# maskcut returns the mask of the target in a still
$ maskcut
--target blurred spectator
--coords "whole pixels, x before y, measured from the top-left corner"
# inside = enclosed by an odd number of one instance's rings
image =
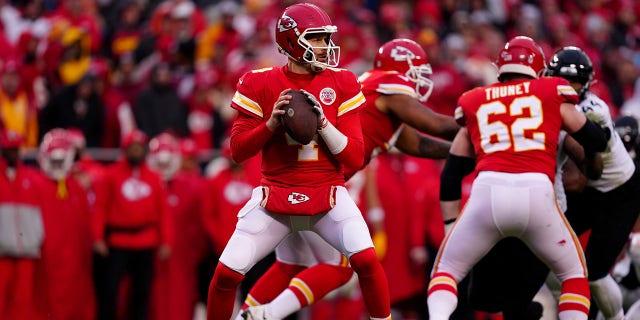
[[[177,94],[175,89],[171,86],[171,71],[168,64],[164,63],[160,63],[153,69],[149,86],[141,91],[135,101],[133,111],[136,123],[139,129],[149,136],[155,136],[163,132],[168,131],[181,137],[188,136],[187,117],[188,108],[180,99]]]
[[[110,68],[106,61],[101,59],[93,59],[89,72],[95,76],[95,83],[96,93],[104,104],[105,110],[104,126],[105,125],[103,137],[100,146],[107,148],[115,148],[119,146],[121,139],[135,129],[136,126],[131,104],[119,90],[113,86],[110,81]]]
[[[102,38],[103,38],[100,20],[101,18],[97,10],[97,2],[92,0],[61,0],[56,10],[51,14],[50,19],[54,21],[60,20],[71,27],[81,29],[87,36],[87,47],[91,53],[98,53],[103,43]]]
[[[77,128],[82,131],[86,139],[88,147],[99,147],[102,141],[104,132],[105,108],[96,90],[96,77],[88,73],[76,84],[64,87],[59,91],[53,95],[45,107],[41,110],[39,115],[40,131],[43,134],[54,128]]]
[[[145,87],[146,83],[145,84],[146,77],[145,70],[136,64],[135,58],[133,52],[128,52],[122,54],[114,64],[114,69],[110,77],[110,83],[114,90],[118,92],[128,103],[132,105],[139,94]]]
[[[71,176],[83,187],[88,194],[91,206],[93,205],[95,200],[95,187],[104,172],[104,166],[100,163],[94,160],[89,154],[86,149],[86,140],[81,130],[74,128],[69,128],[67,131],[68,138],[71,142],[74,152],[74,162],[70,172]]]
[[[417,174],[420,169],[419,161],[410,160],[408,156],[400,154],[384,154],[377,157],[374,166],[370,168],[367,179],[373,179],[365,184],[365,197],[366,209],[361,212],[370,212],[373,207],[384,212],[380,227],[388,238],[385,253],[381,256],[378,250],[380,246],[376,243],[376,250],[387,275],[392,308],[399,312],[402,318],[415,318],[426,313],[426,302],[424,298],[426,293],[427,277],[426,266],[428,257],[424,234],[426,214],[414,208],[420,208],[415,197],[418,193],[413,191],[420,189],[420,184],[425,182],[421,179],[412,179],[411,175]]]
[[[15,2],[15,7],[10,5],[4,5],[1,10],[2,12],[0,19],[4,28],[4,33],[10,43],[15,44],[18,42],[21,35],[26,32],[31,33],[39,33],[39,36],[43,36],[42,30],[47,30],[51,27],[49,19],[43,16],[44,8],[42,0],[28,0]]]
[[[614,76],[613,81],[608,81],[605,79],[611,94],[612,101],[617,109],[621,108],[625,101],[632,98],[636,81],[640,75],[640,68],[637,67],[629,57],[618,51],[611,51],[606,58],[607,64],[613,67]],[[611,115],[614,117],[618,115],[618,112]]]
[[[198,41],[196,53],[196,61],[201,62],[216,64],[224,61],[229,53],[239,48],[243,41],[242,36],[236,28],[234,24],[234,19],[240,9],[238,4],[233,1],[227,0],[222,2],[217,6],[219,9],[219,15],[218,19],[209,25],[204,31]]]
[[[147,150],[147,138],[145,134],[136,130],[123,138],[122,147],[124,157],[106,168],[104,178],[98,186],[92,224],[95,251],[104,258],[104,266],[105,274],[97,278],[103,281],[99,286],[104,286],[104,292],[98,292],[98,319],[115,319],[120,285],[126,273],[130,276],[131,284],[131,315],[135,319],[146,319],[149,303],[149,297],[153,275],[155,255],[164,260],[170,256],[173,239],[173,227],[169,210],[166,190],[159,175],[149,169],[145,161]]]
[[[223,145],[220,157],[214,159],[209,166],[205,202],[205,209],[203,213],[203,219],[206,230],[213,247],[213,255],[219,257],[233,231],[237,219],[236,214],[244,204],[251,197],[252,189],[259,184],[260,174],[260,158],[256,156],[241,164],[235,163],[231,158],[228,138]]]
[[[67,132],[63,129],[55,129],[45,134],[39,149],[38,158],[40,169],[42,208],[45,236],[41,256],[36,266],[36,290],[38,309],[41,319],[59,320],[72,319],[94,319],[96,312],[95,294],[92,279],[92,244],[89,203],[86,192],[75,179],[70,176],[75,154],[74,148]]]
[[[219,148],[222,139],[227,129],[227,126],[215,104],[215,85],[220,82],[220,74],[216,68],[208,67],[201,67],[196,71],[194,91],[187,102],[189,106],[188,125],[191,139],[195,142],[197,150],[206,150]]]
[[[167,260],[157,259],[155,263],[155,272],[152,294],[151,314],[150,318],[158,320],[193,319],[195,307],[198,300],[198,275],[195,271],[200,263],[204,258],[206,250],[206,237],[202,221],[203,202],[205,198],[204,189],[204,179],[199,175],[190,174],[181,170],[181,155],[180,144],[176,138],[167,133],[163,133],[149,141],[149,155],[147,159],[150,168],[162,176],[167,192],[169,209],[172,216],[174,233],[182,235],[176,238],[172,248],[172,254]]]
[[[432,73],[429,77],[434,83],[432,92],[426,103],[430,108],[439,113],[452,116],[459,96],[471,87],[468,79],[464,72],[466,60],[466,45],[463,38],[458,34],[451,34],[441,43],[433,30],[426,29],[419,33],[416,39],[424,48],[430,64],[432,68]]]
[[[181,162],[181,166],[180,170],[185,173],[192,175],[201,176],[201,171],[199,166],[198,151],[197,146],[194,140],[189,138],[185,138],[180,141]]]
[[[56,74],[62,86],[77,84],[89,70],[91,61],[90,46],[90,39],[88,34],[83,29],[76,27],[70,27],[63,32],[60,42],[62,49],[60,59],[57,63],[58,67]]]
[[[35,302],[35,267],[37,260],[41,253],[41,245],[44,238],[44,233],[42,217],[42,199],[37,170],[22,164],[19,155],[19,149],[24,139],[17,133],[12,131],[2,130],[0,134],[1,157],[0,162],[0,235],[0,295],[0,319],[34,319],[36,307]]]
[[[119,59],[122,54],[135,51],[139,45],[142,37],[143,31],[142,25],[143,21],[142,11],[143,7],[138,1],[133,0],[117,1],[115,4],[117,13],[110,17],[110,23],[106,26],[108,34],[105,36],[110,39],[109,44],[108,53],[111,58],[115,60]]]
[[[38,112],[35,105],[27,93],[21,86],[21,66],[19,60],[11,59],[3,62],[0,69],[0,116],[4,128],[17,132],[24,137],[24,147],[35,148],[38,144]]]
[[[21,86],[29,96],[34,103],[37,109],[41,109],[46,103],[49,98],[49,92],[46,86],[45,71],[45,63],[41,56],[42,53],[40,52],[42,40],[41,36],[36,33],[28,32],[23,32],[18,39],[17,48],[17,53],[21,60],[20,74],[21,76]]]

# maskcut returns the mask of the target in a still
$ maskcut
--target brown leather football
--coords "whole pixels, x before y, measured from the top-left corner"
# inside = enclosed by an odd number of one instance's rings
[[[283,106],[282,109],[286,112],[280,119],[285,130],[291,138],[302,144],[306,144],[310,143],[317,131],[317,115],[313,109],[313,103],[301,92],[294,90],[290,90],[287,94],[293,96],[289,104]]]

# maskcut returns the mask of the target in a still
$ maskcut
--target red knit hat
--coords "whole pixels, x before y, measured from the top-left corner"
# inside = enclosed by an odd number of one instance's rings
[[[124,150],[125,149],[131,145],[133,143],[138,143],[144,145],[148,144],[147,143],[148,139],[147,135],[143,132],[137,129],[124,136],[121,142],[121,146]]]

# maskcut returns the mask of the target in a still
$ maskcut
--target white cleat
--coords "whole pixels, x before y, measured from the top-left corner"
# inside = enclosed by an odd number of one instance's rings
[[[250,307],[242,312],[242,315],[243,319],[248,320],[277,320],[268,314],[266,309],[266,305],[260,305],[258,306]]]

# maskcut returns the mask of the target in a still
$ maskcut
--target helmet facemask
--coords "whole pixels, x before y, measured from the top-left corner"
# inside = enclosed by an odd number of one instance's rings
[[[433,89],[433,81],[428,78],[432,73],[432,69],[430,64],[424,64],[417,66],[413,66],[411,59],[407,56],[407,62],[409,66],[408,70],[405,74],[410,80],[416,84],[416,89],[415,89],[418,99],[423,102],[428,99]]]
[[[67,149],[57,148],[55,149],[41,152],[38,159],[39,164],[43,172],[51,179],[57,181],[66,177],[72,169],[75,152],[73,149]]]
[[[298,38],[298,45],[305,49],[305,51],[302,56],[302,61],[310,64],[314,71],[321,71],[329,67],[338,67],[340,52],[340,47],[336,45],[330,38],[331,34],[337,32],[337,26],[325,26],[320,28],[307,28]],[[328,41],[326,46],[312,46],[306,38],[314,36],[318,34],[322,34],[326,35]],[[313,49],[326,50],[326,62],[318,61],[316,54]]]
[[[163,181],[168,181],[173,179],[179,171],[181,163],[181,157],[179,153],[174,151],[166,150],[161,150],[154,152],[152,151],[147,158],[147,162],[151,169],[155,171],[161,175]]]

